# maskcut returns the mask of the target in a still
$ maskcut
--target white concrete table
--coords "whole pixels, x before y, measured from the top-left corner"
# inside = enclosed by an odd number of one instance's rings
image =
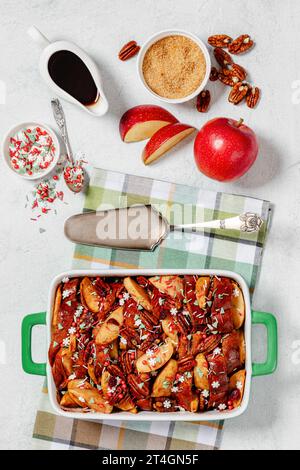
[[[74,1],[2,0],[0,6],[0,81],[6,85],[6,102],[0,104],[0,136],[17,121],[34,120],[53,124],[50,108],[51,94],[40,78],[37,67],[39,51],[26,35],[26,29],[34,23],[51,39],[67,39],[73,41],[90,53],[100,65],[110,106],[109,115],[99,119],[91,117],[70,104],[63,103],[68,121],[70,136],[74,150],[83,150],[91,163],[104,168],[230,192],[251,195],[271,200],[275,206],[273,222],[264,256],[261,274],[254,300],[254,308],[277,313],[279,329],[279,365],[276,375],[253,379],[252,396],[248,410],[242,417],[226,423],[222,448],[255,449],[300,448],[299,426],[300,416],[299,390],[300,368],[300,317],[299,313],[300,213],[299,169],[300,125],[300,65],[299,42],[300,3],[296,0],[290,0],[283,5],[279,0],[252,1],[194,0],[185,1],[171,0],[104,0]],[[256,46],[251,53],[240,58],[238,62],[250,71],[251,81],[262,88],[262,101],[254,112],[245,106],[235,107],[227,102],[224,86],[211,84],[213,106],[206,115],[197,113],[193,103],[167,107],[183,121],[199,127],[208,119],[217,116],[241,117],[257,132],[260,142],[260,158],[246,177],[234,184],[218,184],[207,179],[197,171],[193,159],[191,142],[175,151],[156,165],[147,168],[141,163],[140,154],[144,144],[124,145],[118,136],[118,119],[127,108],[137,104],[154,102],[141,87],[137,79],[134,59],[124,64],[117,59],[118,50],[125,42],[135,38],[140,44],[155,31],[172,27],[190,30],[205,40],[209,34],[227,33],[233,36],[248,32],[255,38]],[[64,218],[82,208],[80,198],[68,197],[69,205],[60,209],[54,224],[48,224],[46,232],[40,233],[24,209],[25,195],[29,188],[27,183],[10,174],[0,161],[1,202],[0,209],[0,283],[1,315],[0,331],[1,415],[1,448],[30,448],[32,428],[43,378],[25,375],[21,369],[20,352],[20,324],[24,314],[45,310],[49,282],[54,275],[70,266],[73,247],[62,235]],[[40,327],[35,335],[36,359],[45,359],[45,332]],[[254,359],[264,358],[263,334],[259,329],[253,342]]]

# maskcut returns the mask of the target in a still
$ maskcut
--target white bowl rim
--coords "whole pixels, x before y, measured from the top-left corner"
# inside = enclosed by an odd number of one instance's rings
[[[12,126],[6,133],[2,141],[1,147],[3,159],[10,170],[16,175],[24,179],[29,180],[38,180],[43,178],[47,175],[52,172],[59,160],[60,156],[60,143],[56,133],[49,125],[40,122],[40,123],[33,121],[25,121],[16,124]],[[56,149],[55,154],[53,160],[47,169],[38,173],[33,175],[21,174],[15,171],[11,165],[9,155],[7,155],[6,146],[8,139],[13,135],[19,130],[31,126],[38,126],[46,130],[50,134],[53,139]]]
[[[189,101],[194,98],[203,90],[207,83],[209,79],[211,68],[211,61],[209,52],[207,47],[201,39],[193,33],[180,29],[166,29],[158,32],[149,37],[145,43],[142,46],[139,52],[137,60],[137,72],[140,80],[142,84],[149,93],[154,97],[162,101],[169,103],[177,104],[182,103]],[[191,94],[184,97],[175,99],[162,97],[153,91],[149,87],[144,79],[142,71],[142,65],[144,57],[146,52],[152,44],[165,37],[171,36],[172,35],[180,35],[185,36],[192,40],[199,46],[201,50],[204,55],[206,63],[206,69],[205,76],[203,80],[200,84],[198,88]]]

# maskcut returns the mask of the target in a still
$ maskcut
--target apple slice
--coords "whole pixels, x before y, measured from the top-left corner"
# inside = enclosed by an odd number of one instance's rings
[[[121,139],[126,142],[137,142],[149,138],[161,128],[169,124],[179,122],[170,112],[159,106],[155,105],[139,105],[130,109],[124,113],[120,120],[119,128]]]
[[[158,159],[162,156],[181,141],[187,137],[193,132],[195,131],[195,128],[189,125],[180,123],[175,123],[164,127],[157,131],[151,138],[145,147],[142,156],[145,165],[147,165]]]

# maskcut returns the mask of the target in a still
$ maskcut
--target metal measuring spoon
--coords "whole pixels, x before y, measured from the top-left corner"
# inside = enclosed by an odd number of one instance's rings
[[[66,184],[70,190],[76,193],[80,192],[83,188],[84,184],[84,170],[81,163],[75,163],[72,152],[67,132],[66,122],[64,113],[60,101],[57,99],[52,99],[51,102],[52,109],[55,120],[60,130],[61,136],[64,142],[66,148],[67,154],[67,158],[68,162],[64,169],[64,177]]]

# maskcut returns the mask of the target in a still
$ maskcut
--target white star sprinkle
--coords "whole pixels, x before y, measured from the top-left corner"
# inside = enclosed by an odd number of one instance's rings
[[[219,381],[213,381],[211,385],[212,385],[212,388],[216,389],[220,387],[220,385]]]
[[[124,300],[128,300],[130,298],[130,294],[127,292],[126,291],[123,295]]]
[[[176,308],[171,308],[170,311],[171,315],[175,316],[177,313],[178,312]]]
[[[221,354],[222,350],[221,352],[221,348],[218,347],[213,350],[213,355],[217,355]]]
[[[72,291],[67,289],[63,291],[62,294],[62,298],[64,299],[68,297],[71,293]]]
[[[69,282],[69,278],[68,277],[64,277],[62,280],[63,283],[65,283]]]
[[[223,404],[219,404],[218,409],[221,411],[226,409],[226,404],[222,403]]]
[[[68,347],[70,344],[70,339],[71,338],[67,337],[63,339],[63,345],[64,347]]]
[[[170,400],[165,400],[163,403],[164,408],[168,408],[167,409],[171,407],[171,403]]]
[[[177,386],[173,386],[171,389],[171,390],[173,393],[177,393],[179,389]]]
[[[154,354],[153,350],[149,349],[146,351],[146,355],[151,357],[151,356],[155,355]]]
[[[209,394],[209,391],[206,389],[204,389],[201,393],[204,398],[208,398]]]
[[[71,335],[76,333],[76,328],[75,327],[71,327],[68,329],[68,333]]]

